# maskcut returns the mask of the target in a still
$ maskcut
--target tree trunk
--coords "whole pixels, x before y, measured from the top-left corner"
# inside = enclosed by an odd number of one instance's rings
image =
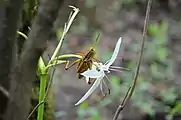
[[[53,31],[53,24],[57,16],[58,11],[63,0],[43,0],[41,1],[40,2],[40,7],[39,5],[37,16],[36,16],[32,26],[32,29],[28,37],[28,39],[25,43],[23,50],[17,65],[11,77],[11,88],[10,92],[11,98],[9,102],[5,117],[6,120],[25,120],[28,115],[30,107],[30,101],[31,95],[32,83],[36,78],[36,74],[37,66],[39,58],[42,54],[47,46],[47,42],[49,39]]]
[[[0,110],[1,120],[7,106],[8,99],[8,95],[9,94],[5,93],[9,91],[10,83],[10,79],[11,79],[9,75],[11,73],[12,67],[16,60],[16,48],[15,50],[16,43],[16,39],[15,39],[17,27],[18,27],[18,21],[20,16],[20,12],[23,2],[23,0],[12,0],[6,1],[2,0],[0,4],[0,85],[1,89],[0,93],[1,103],[1,112]]]

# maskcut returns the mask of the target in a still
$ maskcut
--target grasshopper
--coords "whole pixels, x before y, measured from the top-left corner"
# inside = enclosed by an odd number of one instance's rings
[[[67,70],[76,64],[78,64],[76,70],[77,68],[76,72],[78,73],[78,77],[80,80],[83,76],[80,74],[87,70],[92,68],[93,62],[94,61],[98,61],[95,57],[96,52],[95,47],[94,49],[95,44],[93,44],[88,51],[84,54],[82,53],[81,55],[79,52],[80,57],[81,56],[83,57],[80,59],[78,59],[73,62],[69,65],[69,61],[68,60],[65,68],[65,70]],[[99,38],[100,34],[99,33],[96,39],[96,44]]]

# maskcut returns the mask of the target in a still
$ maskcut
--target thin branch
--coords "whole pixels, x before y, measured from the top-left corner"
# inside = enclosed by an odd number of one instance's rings
[[[26,119],[26,120],[30,120],[29,119],[33,114],[38,107],[44,103],[44,101],[41,102],[35,106],[33,110],[31,112]]]
[[[4,87],[0,85],[0,90],[8,99],[9,97],[9,93]]]
[[[143,32],[142,37],[141,49],[138,62],[137,67],[133,81],[133,82],[126,95],[124,100],[123,101],[118,107],[113,118],[113,120],[117,120],[120,113],[127,104],[131,97],[134,91],[134,89],[136,85],[137,80],[139,73],[140,67],[142,60],[142,58],[144,50],[144,46],[146,39],[147,29],[149,18],[150,11],[151,7],[152,0],[148,0],[147,8],[146,13],[144,24]]]
[[[54,74],[56,70],[56,67],[55,67],[57,63],[59,61],[57,60],[56,59],[55,66],[52,66],[53,70],[48,84],[44,98],[43,102],[44,100],[45,102],[45,98],[46,99],[49,92],[49,90],[51,86],[53,79]],[[48,53],[49,60],[51,60],[51,58]],[[60,51],[59,50],[59,52],[60,52]]]

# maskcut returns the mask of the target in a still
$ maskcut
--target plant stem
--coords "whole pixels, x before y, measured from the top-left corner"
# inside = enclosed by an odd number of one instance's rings
[[[39,100],[39,104],[43,102],[41,101],[44,101],[45,92],[46,88],[46,81],[48,77],[48,74],[43,73],[40,78],[40,85]],[[42,105],[38,107],[38,115],[37,120],[43,120],[44,112],[44,102]]]
[[[66,24],[65,24],[63,33],[59,42],[50,60],[48,64],[50,64],[50,63],[57,55],[61,47],[63,40],[65,37],[67,33],[70,28],[71,24],[72,26],[73,21],[78,13],[79,11],[79,9],[72,6],[68,6],[72,8],[73,8],[74,13],[73,14],[68,22],[67,26]]]

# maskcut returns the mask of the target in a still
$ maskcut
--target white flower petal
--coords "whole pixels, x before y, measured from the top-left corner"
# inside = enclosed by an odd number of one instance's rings
[[[86,79],[86,83],[89,83],[89,77],[85,77]]]
[[[117,41],[116,46],[113,53],[111,58],[107,64],[106,65],[109,69],[109,66],[113,64],[113,63],[116,59],[117,55],[118,55],[119,51],[122,41],[122,37],[121,36],[118,40],[118,43]]]
[[[101,75],[101,77],[97,79],[91,87],[87,92],[75,105],[78,105],[87,99],[92,93],[100,84],[103,77]]]
[[[96,70],[97,69],[91,69],[93,70],[88,70],[80,74],[83,75],[85,77],[93,78],[97,78],[101,77],[102,73],[101,72]]]

